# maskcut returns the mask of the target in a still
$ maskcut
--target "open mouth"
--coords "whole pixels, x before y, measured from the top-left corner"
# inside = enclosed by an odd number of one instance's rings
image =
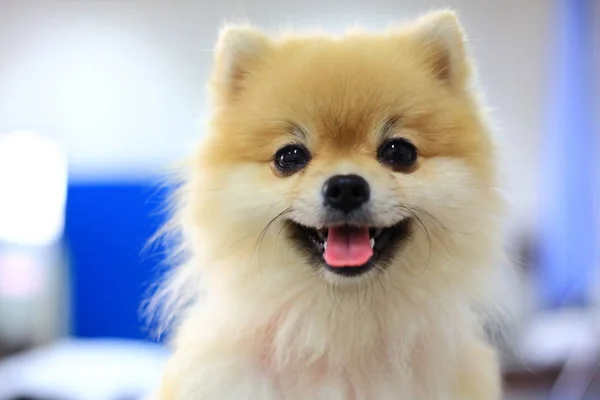
[[[347,277],[354,277],[364,274],[376,266],[385,268],[388,262],[410,235],[411,219],[405,219],[395,225],[383,228],[343,225],[339,225],[318,229],[302,225],[290,220],[289,225],[292,238],[305,253],[310,257],[311,261],[335,274]]]

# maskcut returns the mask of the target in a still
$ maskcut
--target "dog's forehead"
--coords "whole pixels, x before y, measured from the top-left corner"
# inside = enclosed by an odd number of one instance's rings
[[[313,93],[288,99],[282,99],[282,103],[286,109],[292,111],[288,114],[288,119],[293,122],[295,130],[301,139],[306,139],[310,144],[321,147],[329,147],[341,149],[358,149],[364,146],[370,146],[378,141],[389,125],[389,121],[395,118],[403,111],[401,102],[388,99],[376,93],[359,93],[351,91],[347,87],[339,90],[334,88]],[[330,82],[325,82],[324,86],[335,86]]]
[[[330,114],[324,114],[318,117],[311,129],[312,140],[316,148],[321,151],[336,152],[359,152],[366,149],[372,148],[373,144],[377,142],[376,138],[385,125],[385,119],[381,113],[370,112],[370,110],[364,109],[350,113]]]
[[[414,106],[415,98],[412,84],[404,82],[400,85],[392,83],[399,78],[391,75],[399,71],[391,71],[386,67],[380,68],[374,63],[363,60],[360,56],[344,63],[326,58],[320,62],[312,62],[311,58],[301,61],[308,67],[291,70],[283,76],[274,74],[268,84],[257,89],[257,99],[266,100],[273,106],[266,110],[257,110],[258,114],[268,112],[267,120],[285,117],[302,128],[311,141],[322,144],[351,147],[373,142],[374,137],[381,131],[388,120]]]

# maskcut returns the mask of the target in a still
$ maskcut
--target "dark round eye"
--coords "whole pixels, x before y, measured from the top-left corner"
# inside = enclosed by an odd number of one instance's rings
[[[294,172],[303,168],[310,160],[310,156],[307,150],[303,146],[297,145],[288,145],[278,150],[274,157],[274,163],[277,168],[278,169],[283,172],[288,173]]]
[[[383,143],[378,150],[378,158],[380,162],[387,165],[393,169],[399,171],[404,171],[413,167],[417,159],[417,151],[415,146],[406,140],[401,138],[394,138],[396,139],[391,139]]]

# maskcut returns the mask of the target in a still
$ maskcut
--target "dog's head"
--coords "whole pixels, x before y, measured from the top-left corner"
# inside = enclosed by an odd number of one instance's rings
[[[219,277],[242,277],[260,273],[317,276],[329,284],[341,286],[389,275],[429,274],[444,278],[481,266],[482,261],[488,259],[497,200],[493,186],[492,144],[472,85],[471,66],[465,50],[462,30],[452,12],[436,12],[399,29],[380,34],[353,32],[338,38],[321,35],[270,37],[250,27],[229,27],[222,32],[216,51],[215,71],[210,84],[215,108],[210,131],[206,136],[194,166],[194,177],[186,195],[188,213],[184,217],[194,231],[201,234],[197,239]]]

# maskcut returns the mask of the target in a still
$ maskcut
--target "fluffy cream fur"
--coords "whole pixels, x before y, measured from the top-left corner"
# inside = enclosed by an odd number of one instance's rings
[[[352,33],[336,38],[321,35],[289,36],[274,39],[250,27],[227,27],[218,43],[212,87],[214,110],[211,128],[189,168],[189,177],[181,192],[176,223],[183,233],[188,262],[178,268],[162,292],[169,318],[174,316],[173,353],[157,396],[162,399],[258,399],[323,399],[500,400],[500,377],[495,353],[486,341],[482,327],[485,317],[498,306],[499,199],[495,189],[493,146],[473,80],[460,25],[452,11],[442,11],[426,15],[415,22],[382,34]],[[381,225],[414,216],[413,235],[386,269],[376,269],[360,279],[346,280],[312,268],[304,256],[292,246],[282,223],[288,218],[314,226],[319,210],[319,189],[327,177],[340,173],[359,173],[372,185],[372,197]],[[419,164],[411,173],[393,173],[376,160],[377,130],[389,115],[401,115],[396,134],[409,139],[419,148]],[[271,163],[274,152],[292,139],[283,126],[291,120],[306,130],[305,145],[315,154],[305,172],[286,177],[278,176]]]

